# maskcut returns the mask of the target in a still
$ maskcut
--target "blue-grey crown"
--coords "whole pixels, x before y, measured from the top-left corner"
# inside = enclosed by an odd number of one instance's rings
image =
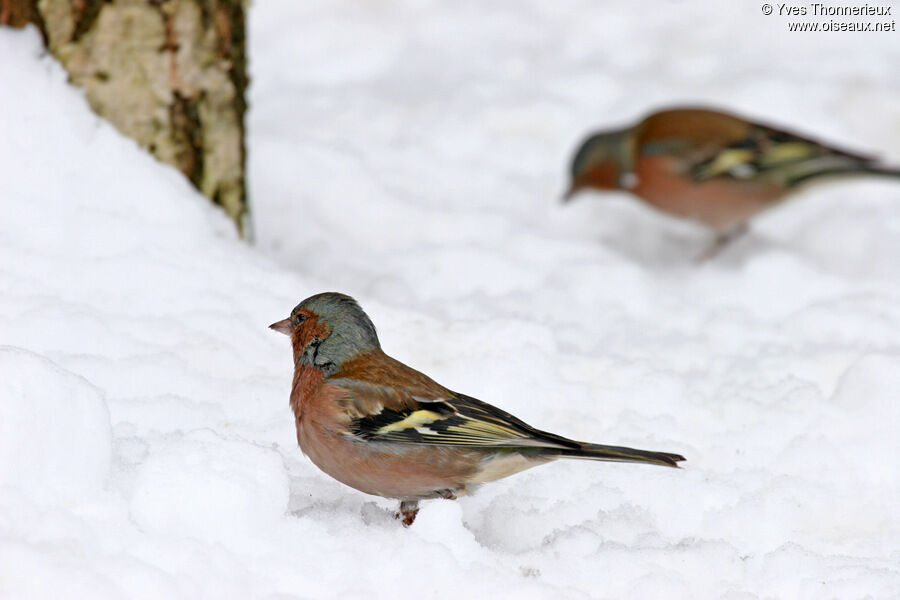
[[[617,160],[621,161],[625,158],[622,154],[625,149],[624,143],[628,130],[619,130],[595,133],[586,138],[579,147],[571,162],[570,173],[574,179],[591,165],[610,160]]]
[[[320,343],[317,349],[317,363],[332,363],[334,369],[347,360],[360,353],[378,349],[380,345],[374,325],[355,299],[347,295],[334,292],[327,292],[312,296],[302,301],[294,310],[292,314],[301,309],[305,309],[319,316],[329,327],[330,335]]]

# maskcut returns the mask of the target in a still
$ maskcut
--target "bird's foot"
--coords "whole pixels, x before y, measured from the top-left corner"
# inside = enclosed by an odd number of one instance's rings
[[[417,500],[405,500],[400,503],[399,511],[394,514],[394,518],[400,519],[404,527],[408,527],[412,525],[419,511],[418,502]]]
[[[748,230],[748,226],[745,222],[727,231],[717,235],[712,245],[699,255],[695,261],[699,264],[704,263],[716,257],[723,251],[725,247],[729,245],[736,239],[745,234]]]

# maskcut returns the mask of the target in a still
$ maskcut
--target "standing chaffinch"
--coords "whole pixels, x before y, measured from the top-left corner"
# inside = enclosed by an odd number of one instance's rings
[[[303,452],[324,472],[361,492],[401,500],[398,517],[407,527],[415,520],[420,499],[438,498],[455,499],[482,483],[495,480],[561,457],[654,464],[674,467],[685,458],[676,454],[583,443],[535,429],[514,416],[480,400],[448,390],[425,375],[383,353],[373,323],[353,298],[339,293],[322,293],[303,300],[287,318],[269,327],[291,337],[295,367],[290,401],[295,417],[298,442]]]
[[[635,125],[624,129],[593,134],[584,141],[575,155],[571,167],[571,185],[564,199],[569,199],[585,187],[606,190],[625,189],[663,212],[700,222],[712,228],[718,235],[712,253],[745,230],[747,221],[758,213],[775,204],[800,184],[826,176],[857,174],[870,174],[900,177],[900,171],[882,167],[875,159],[836,149],[806,138],[718,111],[696,108],[676,108],[651,114]]]

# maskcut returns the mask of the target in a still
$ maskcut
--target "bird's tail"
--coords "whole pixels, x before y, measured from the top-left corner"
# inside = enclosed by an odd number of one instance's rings
[[[895,177],[900,178],[900,169],[896,168],[891,168],[876,166],[870,166],[859,171],[862,174],[868,174],[880,176]]]
[[[888,177],[900,178],[900,169],[885,167],[879,165],[865,164],[852,164],[850,165],[836,165],[832,167],[801,173],[790,179],[789,185],[793,186],[823,177],[835,177],[853,175],[870,175]]]
[[[677,468],[677,463],[686,459],[678,454],[643,450],[624,447],[590,444],[585,443],[579,448],[563,449],[559,451],[559,455],[563,457],[605,461],[652,464]]]

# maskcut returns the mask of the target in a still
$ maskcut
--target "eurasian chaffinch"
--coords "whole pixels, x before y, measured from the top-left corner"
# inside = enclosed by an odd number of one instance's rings
[[[653,113],[634,125],[623,129],[596,133],[586,139],[575,154],[571,167],[571,185],[564,199],[569,199],[582,189],[627,190],[661,211],[705,224],[716,232],[717,240],[713,252],[744,231],[748,220],[779,201],[801,184],[827,176],[869,174],[900,177],[900,170],[885,168],[872,158],[837,149],[807,138],[719,111],[697,108],[676,108]]]
[[[533,428],[507,412],[474,398],[448,390],[425,375],[383,353],[373,323],[353,298],[339,293],[321,293],[304,300],[292,310],[290,317],[269,326],[291,338],[295,366],[290,397],[300,448],[324,473],[361,492],[401,500],[397,516],[407,527],[415,520],[419,500],[434,498],[454,499],[471,491],[479,484],[495,480],[558,458],[576,458],[673,466],[685,458],[676,454],[578,442]]]

